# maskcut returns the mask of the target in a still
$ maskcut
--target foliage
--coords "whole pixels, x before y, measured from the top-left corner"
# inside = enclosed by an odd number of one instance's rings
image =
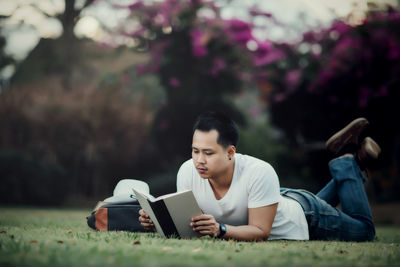
[[[167,175],[172,183],[178,165],[189,156],[192,124],[196,115],[205,110],[220,110],[230,115],[242,125],[243,150],[275,163],[281,176],[304,181],[312,175],[310,169],[316,170],[314,178],[329,177],[326,166],[328,155],[315,150],[324,140],[354,117],[365,116],[372,122],[371,135],[383,146],[383,161],[395,166],[385,172],[392,177],[398,173],[396,166],[400,166],[398,115],[399,89],[399,11],[391,9],[387,12],[371,13],[361,25],[351,26],[342,21],[336,21],[327,29],[305,33],[302,42],[296,44],[274,43],[257,39],[252,33],[256,27],[252,20],[261,17],[273,23],[275,19],[269,14],[249,9],[249,21],[221,18],[219,7],[211,2],[196,0],[136,1],[132,5],[115,7],[129,10],[130,16],[123,22],[115,40],[126,38],[128,42],[115,42],[134,45],[137,50],[151,53],[149,63],[121,72],[121,77],[110,77],[102,83],[99,90],[86,89],[99,73],[87,65],[87,56],[98,57],[95,53],[91,54],[92,46],[85,50],[85,42],[75,40],[72,30],[84,8],[99,1],[88,0],[82,1],[79,10],[73,1],[66,1],[66,10],[59,17],[63,22],[65,36],[56,41],[42,40],[27,60],[17,70],[14,80],[23,79],[23,89],[0,95],[0,148],[13,151],[7,157],[11,160],[33,165],[32,169],[48,166],[65,172],[73,192],[90,196],[109,194],[117,178],[145,173],[137,170],[148,169],[152,176],[162,168],[163,174],[156,177],[164,182]],[[262,93],[273,123],[284,131],[292,147],[288,148],[281,144],[272,144],[282,139],[269,139],[273,130],[267,126],[246,125],[246,117],[236,106],[233,100],[237,94],[256,86]],[[63,76],[63,88],[76,88],[75,92],[65,92],[58,87],[58,82],[31,83],[33,78],[46,80],[49,74]],[[159,85],[142,84],[142,73],[155,73],[165,91],[165,96],[158,91]],[[150,92],[151,100],[143,96],[145,91]],[[158,111],[155,117],[151,114],[154,109]],[[54,89],[46,83],[56,84]]]
[[[62,203],[69,191],[69,183],[60,183],[66,179],[65,170],[59,166],[49,164],[45,165],[31,159],[20,153],[6,150],[0,150],[0,175],[1,179],[0,198],[0,203],[22,204],[29,203],[33,205],[58,205]]]
[[[285,56],[277,61],[262,68],[265,72],[265,79],[260,88],[264,93],[264,99],[270,106],[272,122],[284,131],[292,145],[305,149],[305,145],[325,140],[337,130],[341,128],[356,117],[364,116],[370,121],[371,125],[368,133],[381,145],[383,152],[380,164],[384,167],[392,167],[392,173],[387,175],[396,175],[396,168],[400,163],[399,150],[399,137],[400,129],[398,123],[400,111],[398,104],[400,100],[400,11],[390,8],[386,11],[378,11],[370,12],[364,21],[360,25],[352,26],[343,21],[335,20],[329,28],[318,31],[314,30],[304,33],[302,42],[294,44],[276,44],[275,48]],[[320,167],[326,165],[319,159],[327,157],[324,151],[314,157],[310,156],[310,165],[314,166],[316,171]],[[317,171],[314,175],[321,176],[321,171]]]
[[[124,23],[119,34],[132,39],[139,49],[148,49],[153,59],[146,65],[140,66],[136,69],[141,72],[152,72],[158,74],[161,83],[166,90],[167,102],[159,111],[155,119],[153,130],[158,149],[170,156],[161,160],[169,162],[180,162],[189,155],[191,142],[191,127],[196,116],[200,113],[207,110],[217,110],[225,112],[241,124],[245,122],[244,117],[233,104],[230,97],[242,90],[251,83],[251,68],[253,64],[261,65],[273,60],[267,57],[271,44],[267,41],[261,42],[254,38],[252,31],[253,26],[251,23],[236,19],[227,20],[220,17],[220,9],[211,2],[197,0],[193,1],[170,0],[149,4],[144,1],[138,1],[127,7],[131,13],[130,17]],[[248,49],[252,47],[259,47],[259,49]]]
[[[6,42],[5,38],[2,36],[0,36],[0,70],[4,67],[14,62],[14,60],[9,56],[4,53],[4,49]]]
[[[356,243],[352,242],[292,241],[244,242],[224,241],[207,237],[193,240],[164,239],[154,234],[121,232],[99,232],[91,230],[86,224],[84,218],[90,211],[82,211],[43,209],[20,209],[1,208],[0,229],[0,266],[93,266],[107,266],[111,265],[120,266],[221,266],[322,266],[326,265],[357,266],[398,266],[400,261],[400,236],[397,227],[378,227],[377,232],[378,239],[373,242]]]
[[[310,166],[307,166],[307,161],[301,150],[291,148],[284,143],[280,141],[280,138],[272,138],[270,134],[274,131],[270,126],[266,126],[265,121],[261,124],[252,124],[245,128],[240,129],[240,138],[238,146],[238,150],[240,153],[250,155],[266,161],[273,166],[279,177],[281,187],[298,188],[302,188],[314,192],[318,192],[323,186],[322,181],[314,181],[310,176]]]
[[[377,101],[383,102],[392,105],[391,97],[397,98],[400,75],[400,12],[391,8],[388,12],[372,12],[360,26],[351,26],[342,21],[335,21],[330,28],[318,32],[312,31],[305,33],[301,43],[292,45],[282,44],[277,47],[286,55],[282,60],[268,66],[268,81],[273,85],[273,95],[264,95],[271,104],[275,123],[285,129],[289,135],[294,135],[299,132],[305,137],[311,139],[320,139],[330,134],[322,127],[321,131],[315,131],[311,124],[316,123],[320,126],[328,123],[338,127],[350,118],[361,113],[365,114],[370,113]],[[287,112],[293,110],[302,110],[302,112]]]
[[[211,2],[168,0],[149,4],[145,1],[137,1],[129,6],[121,7],[129,9],[131,15],[124,23],[119,34],[131,40],[139,50],[149,51],[152,58],[149,64],[137,67],[138,72],[151,72],[157,74],[166,92],[167,100],[155,118],[153,129],[156,142],[156,151],[163,151],[168,157],[157,160],[169,169],[188,155],[191,141],[190,132],[194,117],[203,110],[222,110],[244,125],[244,117],[232,102],[232,97],[244,89],[256,86],[261,92],[271,114],[272,123],[284,131],[293,155],[282,156],[280,165],[287,166],[283,161],[308,164],[299,173],[297,164],[288,173],[298,173],[298,179],[327,177],[319,180],[322,186],[330,176],[325,165],[330,156],[324,150],[322,141],[355,117],[366,116],[373,126],[370,133],[388,153],[383,158],[383,162],[391,160],[391,154],[399,149],[393,149],[398,128],[383,118],[389,118],[398,113],[399,60],[399,12],[393,9],[383,12],[372,12],[361,25],[351,26],[340,20],[335,21],[328,29],[306,32],[301,43],[274,43],[257,39],[253,33],[257,26],[252,21],[260,16],[272,23],[276,22],[271,14],[259,12],[254,9],[249,9],[249,21],[221,18],[218,7]]]
[[[36,203],[52,205],[59,204],[67,192],[70,196],[102,197],[109,196],[117,181],[123,177],[129,177],[134,174],[132,163],[137,159],[139,146],[144,142],[151,116],[146,106],[146,98],[137,96],[133,97],[128,90],[103,87],[99,89],[86,88],[78,91],[64,91],[56,81],[49,78],[46,83],[40,83],[41,88],[29,87],[9,91],[2,94],[0,100],[0,148],[4,150],[13,150],[7,155],[2,153],[2,163],[6,163],[10,166],[1,165],[1,183],[11,187],[2,187],[2,201],[14,199],[21,194],[26,194],[28,190],[35,190],[39,188],[60,193],[56,200],[49,198],[46,193],[36,195]],[[31,199],[28,194],[19,197],[17,202],[30,203]],[[63,175],[56,175],[51,173],[54,168],[60,170]],[[18,171],[18,166],[24,169]],[[45,172],[44,168],[50,169]]]

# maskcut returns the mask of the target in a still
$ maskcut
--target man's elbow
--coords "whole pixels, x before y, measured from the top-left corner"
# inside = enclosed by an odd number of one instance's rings
[[[270,235],[270,230],[267,231],[259,229],[261,230],[260,236],[259,236],[256,241],[258,242],[267,241]]]

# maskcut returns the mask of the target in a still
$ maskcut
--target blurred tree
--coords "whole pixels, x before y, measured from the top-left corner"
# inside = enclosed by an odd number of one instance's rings
[[[67,195],[70,191],[71,184],[65,174],[65,170],[56,165],[44,165],[23,155],[15,151],[5,150],[0,150],[0,174],[2,186],[0,189],[0,203],[5,204],[18,204],[41,205],[58,205],[62,203]]]
[[[253,23],[235,19],[223,19],[220,15],[220,9],[211,2],[198,0],[194,1],[169,0],[150,4],[143,1],[137,1],[133,4],[125,7],[130,10],[131,14],[123,23],[119,35],[131,39],[137,49],[151,52],[152,59],[149,64],[137,67],[138,72],[149,72],[156,73],[166,91],[167,100],[164,106],[160,108],[156,116],[153,127],[153,134],[155,141],[154,153],[147,162],[160,163],[170,170],[172,162],[174,167],[190,155],[191,139],[191,130],[195,117],[206,110],[216,110],[224,112],[232,117],[240,124],[246,123],[244,117],[233,103],[232,97],[252,83],[251,74],[251,69],[254,63],[262,60],[269,52],[270,43],[266,41],[260,42],[253,35]]]
[[[55,78],[48,78],[44,83],[28,85],[18,90],[8,90],[0,95],[0,172],[0,182],[6,186],[2,190],[3,196],[0,201],[13,200],[19,203],[29,203],[35,197],[34,203],[56,204],[61,203],[69,196],[72,201],[77,197],[102,199],[111,194],[113,188],[119,179],[131,177],[136,172],[132,164],[141,156],[139,148],[146,138],[151,117],[146,105],[146,97],[135,94],[122,86],[111,86],[103,85],[98,88],[85,88],[81,90],[64,90]],[[59,195],[57,201],[51,202],[51,196]],[[39,193],[47,190],[51,191],[45,194]],[[123,81],[116,81],[121,85]],[[33,191],[26,194],[29,189]]]
[[[8,55],[6,53],[5,55],[4,49],[6,42],[5,38],[2,36],[0,36],[0,70],[1,70],[5,67],[15,63],[14,59]],[[5,87],[7,87],[6,81],[0,78],[0,93],[2,92]]]
[[[18,3],[15,13],[19,9],[25,8],[28,6],[32,8],[37,12],[40,12],[42,16],[55,18],[62,24],[62,32],[61,36],[55,39],[48,39],[42,38],[34,49],[29,54],[27,58],[17,65],[16,72],[12,78],[12,82],[23,83],[28,83],[41,78],[45,75],[53,74],[61,75],[64,88],[71,89],[73,84],[73,78],[77,76],[81,77],[80,72],[89,70],[82,65],[83,57],[81,53],[82,47],[85,44],[74,35],[74,28],[81,15],[83,10],[92,4],[94,0],[77,1],[75,0],[64,0],[64,10],[60,13],[50,14],[41,6],[39,2],[34,2]],[[20,24],[23,25],[26,18],[22,16]],[[11,14],[5,18],[13,16]],[[27,16],[31,15],[25,13]]]
[[[1,69],[6,66],[13,63],[15,61],[10,56],[5,54],[4,51],[4,49],[6,42],[5,38],[2,36],[0,36],[0,69]]]
[[[369,119],[371,123],[370,134],[383,146],[382,163],[385,168],[387,177],[398,176],[399,158],[399,143],[400,129],[397,122],[400,118],[399,104],[400,100],[400,11],[389,7],[387,11],[372,11],[360,25],[352,26],[340,20],[335,21],[329,28],[319,32],[311,31],[304,34],[302,42],[298,44],[280,44],[275,47],[283,55],[282,59],[272,64],[263,67],[266,77],[264,81],[265,92],[264,97],[270,104],[272,119],[275,125],[283,129],[293,144],[302,145],[315,141],[322,141],[356,117],[363,116]],[[320,161],[321,155],[317,154],[310,163],[316,166],[323,166]]]

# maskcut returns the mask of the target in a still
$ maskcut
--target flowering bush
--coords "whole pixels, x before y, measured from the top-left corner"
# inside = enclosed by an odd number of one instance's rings
[[[266,74],[266,82],[271,89],[263,96],[271,105],[274,122],[292,136],[300,134],[304,137],[309,139],[322,140],[328,136],[332,130],[339,127],[354,117],[362,115],[374,120],[390,115],[384,109],[389,109],[389,105],[394,109],[396,105],[394,99],[398,99],[398,89],[400,78],[400,13],[391,8],[388,12],[376,12],[370,13],[362,24],[354,27],[340,21],[334,21],[330,28],[317,32],[311,31],[304,34],[302,42],[297,44],[281,44],[276,46],[284,56],[281,60],[264,67]],[[381,110],[375,111],[378,102],[388,104]]]
[[[302,42],[294,44],[261,41],[253,35],[255,24],[237,19],[222,19],[218,9],[213,3],[199,0],[186,1],[168,0],[149,4],[145,1],[138,1],[128,7],[131,15],[121,28],[124,37],[132,40],[136,47],[150,52],[152,59],[148,64],[136,67],[138,72],[151,72],[157,74],[166,91],[167,101],[160,109],[154,123],[153,132],[159,143],[158,149],[177,158],[168,157],[167,161],[181,161],[183,155],[188,156],[191,140],[190,131],[195,116],[203,110],[222,110],[238,121],[243,123],[243,118],[231,102],[230,97],[244,89],[256,84],[269,106],[273,123],[285,131],[290,140],[297,144],[324,140],[354,117],[366,116],[377,131],[382,126],[391,137],[386,138],[376,133],[377,140],[390,149],[398,128],[386,129],[382,119],[395,116],[397,109],[400,64],[399,53],[399,12],[393,9],[386,12],[371,12],[361,25],[351,26],[340,20],[335,21],[329,28],[319,31],[310,31],[304,34]],[[262,13],[254,9],[249,11],[250,18],[261,16],[273,20],[272,14]]]
[[[272,46],[268,41],[260,42],[253,35],[254,24],[236,19],[224,19],[220,17],[219,9],[211,2],[196,0],[190,1],[169,0],[148,4],[144,1],[138,1],[127,7],[131,15],[121,28],[123,35],[134,40],[138,48],[147,48],[151,54],[152,59],[149,64],[138,66],[136,70],[140,72],[152,72],[157,74],[167,92],[167,104],[161,108],[155,120],[154,133],[162,149],[171,152],[175,155],[188,155],[191,142],[191,127],[196,115],[206,110],[220,110],[230,115],[240,123],[244,121],[243,117],[229,100],[229,96],[239,92],[252,81],[252,69],[254,65],[261,66],[278,59],[269,55]],[[268,16],[270,14],[254,13],[253,16]]]
[[[399,119],[400,83],[400,11],[393,9],[371,12],[360,25],[351,26],[342,21],[335,21],[329,28],[319,31],[310,31],[305,33],[301,42],[297,44],[276,44],[276,48],[285,56],[276,62],[261,68],[265,71],[265,80],[260,84],[265,101],[269,103],[273,123],[284,131],[290,141],[305,152],[314,141],[320,144],[336,131],[355,118],[362,116],[367,118],[371,124],[368,133],[382,146],[381,165],[386,172],[385,177],[398,177],[398,166],[400,166],[399,145],[400,128],[398,123]],[[325,168],[326,156],[324,150],[314,151],[310,159],[315,177],[330,177]],[[394,184],[386,179],[378,188],[382,188]]]

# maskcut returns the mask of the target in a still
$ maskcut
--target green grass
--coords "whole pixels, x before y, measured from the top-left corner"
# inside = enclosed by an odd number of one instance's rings
[[[373,242],[358,243],[346,242],[296,241],[273,241],[254,243],[215,240],[207,237],[195,240],[162,239],[155,234],[120,232],[98,232],[91,229],[87,226],[85,217],[91,212],[86,210],[43,209],[29,208],[0,208],[0,266],[147,266],[235,266],[311,266],[400,266],[400,227],[377,227],[377,239]]]

